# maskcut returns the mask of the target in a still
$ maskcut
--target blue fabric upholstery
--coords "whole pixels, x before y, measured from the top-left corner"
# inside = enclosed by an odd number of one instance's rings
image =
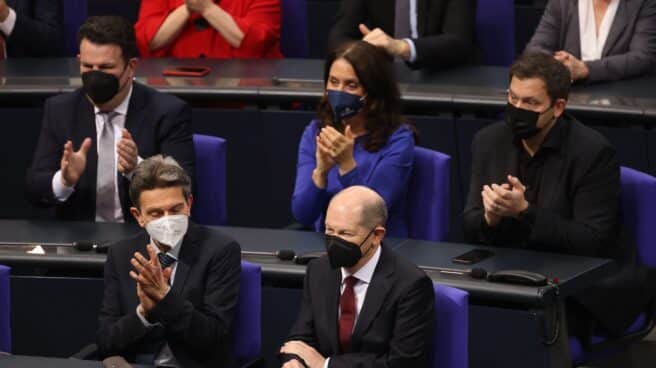
[[[196,162],[196,193],[195,200],[192,207],[192,214],[195,221],[200,224],[209,225],[225,225],[227,221],[226,190],[226,141],[221,138],[210,136],[194,134],[193,138]]]
[[[514,4],[513,0],[477,0],[476,31],[477,41],[484,54],[484,61],[486,65],[505,66],[509,66],[513,61],[515,57],[515,23]]]
[[[245,261],[241,261],[241,268],[240,291],[234,325],[233,336],[233,356],[237,362],[249,362],[258,358],[261,353],[261,266]]]
[[[433,352],[433,368],[468,368],[468,334],[469,328],[468,323],[469,319],[468,298],[468,293],[462,290],[442,285],[434,284],[436,317],[434,330],[435,334]]]

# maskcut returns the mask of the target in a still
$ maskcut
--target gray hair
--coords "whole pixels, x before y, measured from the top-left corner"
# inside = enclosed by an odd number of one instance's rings
[[[134,171],[129,190],[129,196],[135,206],[140,209],[139,199],[142,191],[180,186],[186,200],[191,196],[191,180],[189,176],[177,162],[176,160],[169,156],[155,155],[141,162]]]

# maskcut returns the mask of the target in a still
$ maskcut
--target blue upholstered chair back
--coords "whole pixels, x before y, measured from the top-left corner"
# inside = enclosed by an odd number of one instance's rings
[[[445,239],[448,233],[449,223],[449,194],[450,172],[450,156],[439,152],[415,146],[414,166],[408,192],[407,209],[408,213],[407,218],[410,238],[434,241],[440,241]]]
[[[645,173],[626,167],[621,167],[621,205],[623,226],[636,243],[640,263],[651,268],[656,268],[656,227],[653,222],[656,217],[656,178]],[[591,344],[609,343],[606,349],[596,349],[591,353],[584,350],[580,340],[575,337],[569,337],[569,343],[572,362],[578,365],[594,359],[610,355],[628,345],[628,343],[644,336],[653,324],[654,315],[650,311],[646,311],[637,317],[633,323],[625,332],[626,336],[618,339],[616,344],[606,336],[591,336]]]
[[[237,362],[249,362],[258,358],[261,353],[261,266],[245,261],[241,261],[241,269],[240,290],[233,332],[233,356]]]
[[[476,27],[476,33],[478,44],[484,52],[484,61],[486,65],[505,66],[509,66],[515,58],[515,27],[514,4],[514,0],[477,0]]]
[[[309,53],[308,26],[308,13],[306,0],[281,0],[281,33],[280,37],[281,51],[285,57],[292,58],[304,58],[308,57]]]
[[[206,225],[225,225],[227,221],[226,190],[226,155],[227,145],[224,139],[217,137],[194,134],[193,138],[196,162],[196,200],[192,208],[194,220],[198,223]]]
[[[435,309],[436,315],[434,331],[435,335],[434,339],[432,368],[468,368],[468,334],[469,328],[468,323],[469,319],[468,298],[468,293],[462,290],[442,285],[434,284],[435,302]]]
[[[73,56],[77,55],[79,50],[77,40],[77,33],[79,28],[86,19],[87,17],[87,1],[75,0],[63,0],[62,3],[63,7],[64,23],[65,50],[66,56]]]
[[[10,317],[10,284],[9,277],[10,269],[9,267],[0,265],[0,352],[11,352],[11,340]]]

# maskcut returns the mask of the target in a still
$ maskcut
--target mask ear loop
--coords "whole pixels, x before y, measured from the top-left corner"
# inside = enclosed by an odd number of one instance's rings
[[[360,248],[367,240],[371,235],[376,230],[377,226],[371,230],[363,240],[358,247]],[[362,257],[363,256],[369,252],[373,247],[373,245],[369,247],[366,252],[362,253]]]

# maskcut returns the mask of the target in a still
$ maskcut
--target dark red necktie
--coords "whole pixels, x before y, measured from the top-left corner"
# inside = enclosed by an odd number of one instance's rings
[[[352,276],[348,276],[344,281],[345,286],[340,298],[340,310],[341,312],[339,320],[339,339],[342,352],[348,351],[351,340],[353,328],[355,322],[356,310],[356,304],[354,290],[353,288],[358,279]]]

